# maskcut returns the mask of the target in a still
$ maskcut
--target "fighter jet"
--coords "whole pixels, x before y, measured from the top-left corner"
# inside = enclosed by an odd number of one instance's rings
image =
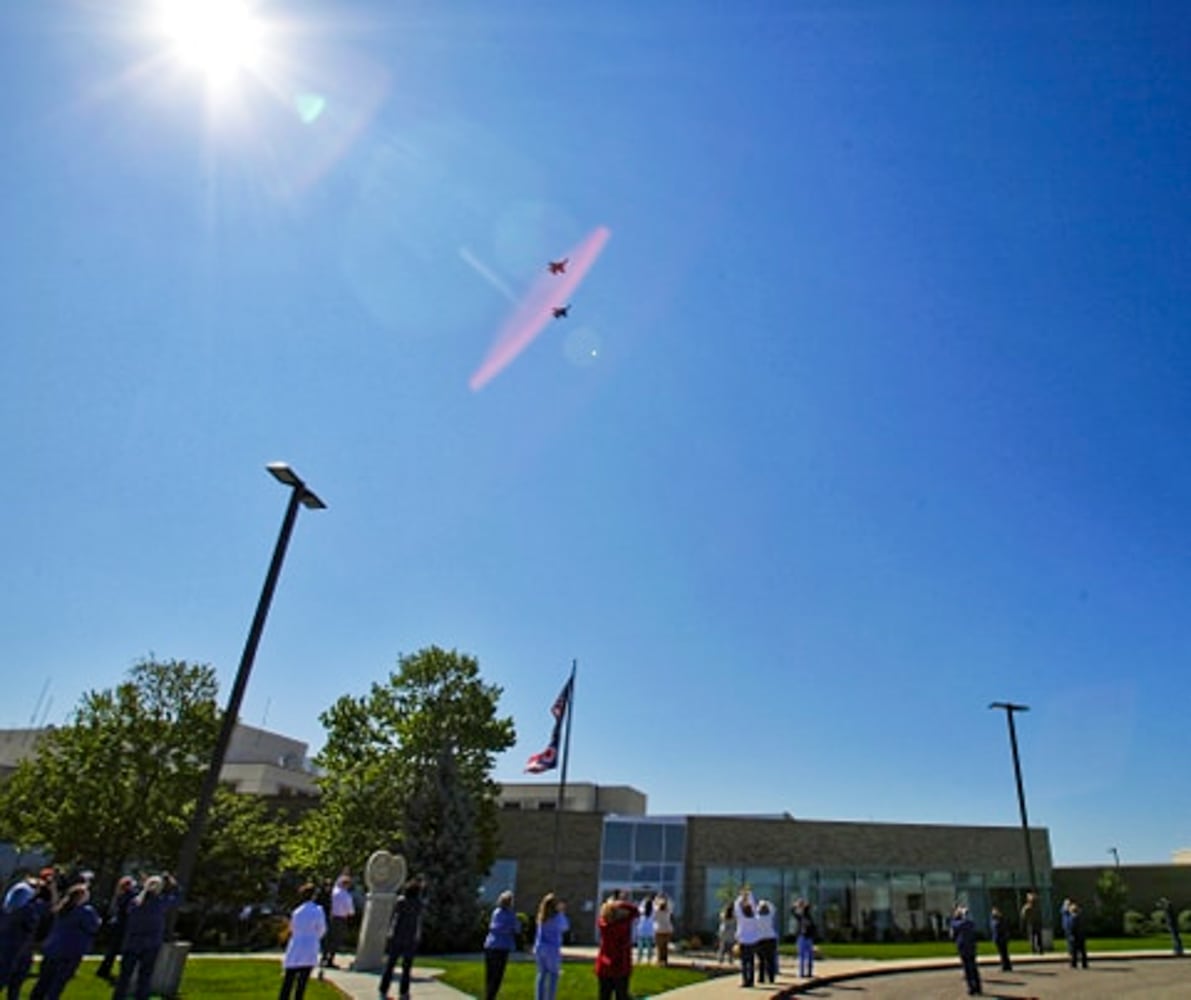
[[[552,315],[555,320],[567,317],[569,313],[570,305],[569,304],[562,306],[557,306],[552,308]]]
[[[548,262],[548,269],[551,274],[556,275],[564,273],[570,258],[564,258],[560,260]]]

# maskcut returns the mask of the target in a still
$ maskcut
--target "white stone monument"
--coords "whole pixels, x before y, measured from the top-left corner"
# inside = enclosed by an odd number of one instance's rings
[[[406,879],[407,866],[403,857],[384,850],[377,850],[369,857],[365,869],[364,876],[367,893],[363,919],[353,968],[357,971],[380,971],[385,959],[385,944],[397,896]]]

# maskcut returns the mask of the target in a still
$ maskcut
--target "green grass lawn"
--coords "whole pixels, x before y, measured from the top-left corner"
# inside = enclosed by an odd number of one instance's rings
[[[885,960],[955,956],[955,946],[949,941],[928,941],[896,943],[823,943],[817,947],[823,957],[835,959],[862,959]],[[1121,938],[1093,938],[1088,940],[1088,951],[1168,950],[1170,946],[1170,935]],[[1030,953],[1029,943],[1023,939],[1010,942],[1010,955],[1026,955]],[[980,941],[979,956],[994,956],[998,953],[990,941]],[[1065,953],[1065,941],[1058,939],[1051,951]],[[797,955],[793,945],[782,946],[782,954]]]
[[[281,986],[281,965],[279,957],[252,959],[228,958],[192,958],[187,961],[181,986],[181,996],[187,1000],[211,1000],[215,998],[252,999],[275,998]],[[94,975],[98,960],[92,959],[86,961],[64,991],[64,1000],[111,1000],[112,986]],[[306,992],[306,1000],[341,1000],[342,994],[328,983],[319,982],[312,978]],[[26,983],[26,990],[31,991],[34,979],[30,978]]]
[[[708,978],[707,973],[679,967],[635,966],[630,981],[632,995],[639,997],[652,997]],[[425,966],[444,969],[441,981],[473,997],[484,996],[484,967],[482,959],[450,959],[427,956],[417,961]],[[556,1000],[590,1000],[597,993],[592,961],[564,962]],[[509,962],[501,989],[501,997],[518,998],[533,997],[536,965],[533,961],[516,958]]]

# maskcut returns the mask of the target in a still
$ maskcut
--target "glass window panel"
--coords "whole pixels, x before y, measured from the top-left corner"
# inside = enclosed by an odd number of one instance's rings
[[[664,859],[670,862],[683,863],[685,856],[685,839],[686,829],[684,824],[667,824],[664,828]]]
[[[705,883],[702,917],[703,926],[707,928],[715,928],[718,924],[719,915],[726,904],[732,901],[742,880],[740,871],[727,867],[709,866],[705,870]]]
[[[859,909],[859,920],[861,933],[863,940],[884,941],[892,937],[892,924],[891,901],[889,877],[885,873],[863,872],[856,875],[856,905]]]
[[[627,886],[631,877],[631,865],[627,863],[606,861],[601,864],[601,880],[607,882],[614,882],[621,887]]]
[[[857,915],[855,903],[854,878],[852,872],[825,870],[820,874],[813,904],[818,913],[826,940],[839,941],[853,940],[857,935]]]
[[[901,873],[890,877],[891,921],[891,931],[893,938],[916,940],[926,935],[927,925],[925,913],[925,899],[923,891],[923,881],[921,875]]]
[[[949,920],[957,898],[953,874],[948,872],[928,872],[923,877],[924,906],[926,914],[926,926],[929,936],[937,940],[949,938]]]
[[[609,860],[629,861],[632,857],[632,842],[633,828],[632,824],[621,822],[607,822],[604,827],[602,857]]]
[[[478,894],[481,902],[494,903],[500,893],[506,890],[516,891],[517,861],[513,859],[496,859],[489,873],[482,879]]]
[[[663,829],[659,824],[647,823],[641,823],[636,826],[634,856],[637,861],[661,861],[663,857],[662,843],[663,839]]]
[[[632,865],[632,877],[634,884],[650,887],[659,886],[663,880],[663,866],[658,864],[638,864]]]

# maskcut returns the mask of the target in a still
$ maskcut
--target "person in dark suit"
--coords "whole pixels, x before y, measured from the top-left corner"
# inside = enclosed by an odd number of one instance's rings
[[[1184,950],[1179,927],[1178,916],[1172,903],[1169,898],[1163,897],[1157,901],[1157,908],[1164,914],[1172,940],[1173,955],[1181,956]]]
[[[999,954],[1002,971],[1012,971],[1012,965],[1009,954],[1009,931],[1008,924],[1001,910],[995,906],[991,908],[990,919],[990,926],[991,936]]]
[[[134,878],[126,875],[120,878],[109,905],[107,923],[107,930],[110,936],[104,956],[96,970],[96,976],[109,981],[114,981],[112,970],[122,947],[129,905],[138,893]]]
[[[1088,957],[1086,943],[1086,934],[1083,922],[1083,916],[1078,904],[1073,901],[1068,904],[1067,918],[1065,926],[1067,943],[1071,968],[1081,967],[1086,969],[1088,965]]]
[[[977,949],[976,927],[966,906],[959,905],[954,910],[951,922],[951,932],[960,958],[969,995],[982,995],[982,986],[976,957]]]
[[[424,885],[419,877],[408,879],[396,901],[391,922],[386,951],[386,959],[379,986],[380,998],[387,998],[396,963],[399,959],[402,964],[398,996],[403,1000],[408,1000],[410,993],[411,970],[421,936],[424,907]]]

